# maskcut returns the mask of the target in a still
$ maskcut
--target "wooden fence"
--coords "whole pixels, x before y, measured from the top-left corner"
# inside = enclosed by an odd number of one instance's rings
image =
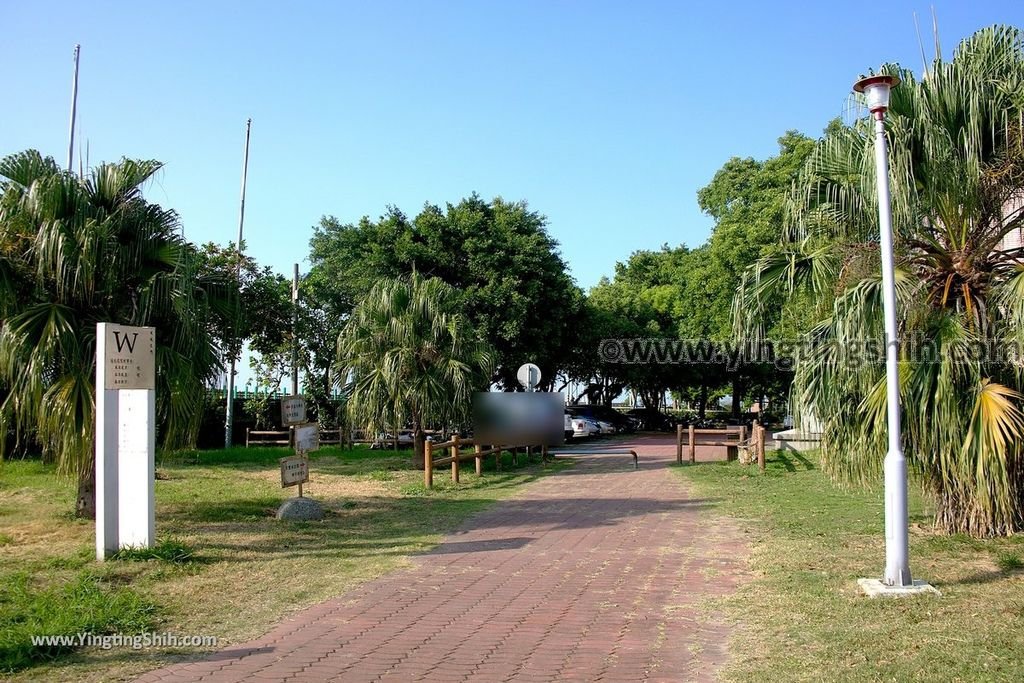
[[[762,474],[765,470],[765,451],[766,429],[762,425],[755,424],[753,428],[753,435],[752,440],[759,470]]]
[[[525,447],[527,458],[532,455],[533,446],[490,446],[486,449],[480,444],[474,443],[473,439],[464,439],[456,435],[451,440],[436,443],[429,439],[424,442],[424,486],[432,489],[434,468],[450,464],[452,481],[457,484],[460,479],[460,462],[471,459],[475,460],[475,474],[482,477],[483,458],[489,455],[495,455],[495,466],[497,471],[501,471],[501,458],[504,451],[512,453],[514,466],[518,464],[518,450]],[[547,459],[547,447],[542,445],[539,449],[543,461]],[[435,452],[449,453],[443,457],[435,458]],[[474,451],[462,454],[461,449],[471,447]]]

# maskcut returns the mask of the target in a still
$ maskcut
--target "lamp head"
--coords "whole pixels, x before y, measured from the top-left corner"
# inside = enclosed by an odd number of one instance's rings
[[[894,75],[882,74],[884,75],[874,75],[862,78],[854,84],[853,90],[866,96],[868,109],[874,114],[883,113],[888,109],[891,89],[900,83],[900,79]]]

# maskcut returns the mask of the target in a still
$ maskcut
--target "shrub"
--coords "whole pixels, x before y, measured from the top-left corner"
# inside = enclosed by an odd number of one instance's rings
[[[123,548],[113,555],[113,559],[128,561],[143,561],[156,560],[179,564],[193,562],[196,558],[194,550],[184,543],[176,539],[165,537],[158,540],[152,548]]]
[[[997,555],[996,562],[1001,570],[1007,572],[1024,568],[1024,562],[1018,554],[1010,552],[1002,552]]]

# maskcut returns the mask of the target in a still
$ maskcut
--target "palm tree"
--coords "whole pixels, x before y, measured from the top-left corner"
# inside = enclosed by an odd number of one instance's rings
[[[889,65],[882,71],[899,74],[903,83],[893,90],[888,118],[900,328],[904,355],[900,368],[905,444],[909,462],[936,500],[936,526],[942,530],[980,535],[1009,534],[1024,527],[1024,414],[1021,410],[1022,365],[1012,359],[1024,336],[1024,252],[1005,238],[1022,227],[1024,199],[1024,142],[1021,135],[1024,106],[1024,42],[1017,28],[986,28],[960,44],[950,62],[937,58],[923,80]],[[738,331],[757,334],[760,312],[774,294],[812,293],[819,303],[818,319],[798,360],[794,389],[794,402],[823,420],[822,461],[836,480],[866,483],[879,480],[885,446],[885,388],[881,349],[882,313],[872,126],[863,120],[849,127],[834,126],[813,152],[791,194],[784,251],[755,263],[737,292],[735,311]],[[873,349],[872,362],[859,362]]]
[[[424,429],[428,424],[447,425],[463,423],[469,413],[473,391],[485,389],[493,369],[493,352],[479,337],[463,313],[458,291],[438,278],[426,278],[414,271],[409,277],[380,280],[357,306],[339,336],[336,377],[347,383],[349,413],[353,424],[363,424],[373,434],[411,423],[414,433],[413,462],[423,468]]]
[[[219,368],[218,356],[205,326],[208,309],[230,305],[224,291],[197,274],[193,249],[182,239],[177,214],[144,200],[140,187],[162,167],[158,162],[125,160],[115,164],[103,164],[82,178],[60,170],[52,159],[31,150],[0,160],[0,340],[0,388],[5,389],[0,407],[0,421],[12,426],[20,443],[35,441],[63,475],[79,477],[78,514],[93,516],[94,436],[96,322],[155,326],[157,330],[157,410],[163,446],[172,447],[194,442],[203,403],[204,384]]]

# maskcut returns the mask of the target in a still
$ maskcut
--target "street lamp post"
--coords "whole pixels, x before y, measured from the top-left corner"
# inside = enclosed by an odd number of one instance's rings
[[[897,322],[893,240],[887,142],[885,135],[885,115],[888,110],[890,91],[901,82],[895,75],[875,75],[858,80],[853,87],[854,91],[863,94],[874,120],[876,174],[879,214],[886,364],[888,448],[884,461],[884,501],[886,552],[885,572],[882,581],[862,579],[861,584],[868,594],[902,593],[934,591],[927,583],[913,581],[909,564],[907,484],[907,469],[901,439],[898,327]]]

